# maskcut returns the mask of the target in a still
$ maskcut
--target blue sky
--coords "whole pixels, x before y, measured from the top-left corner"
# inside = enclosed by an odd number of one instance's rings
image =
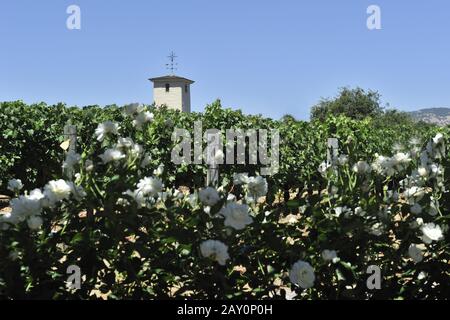
[[[23,100],[28,103],[42,101],[49,103],[64,102],[70,105],[152,103],[151,83],[146,79],[166,74],[167,55],[173,50],[179,57],[177,74],[197,81],[191,88],[193,111],[201,111],[206,104],[220,98],[224,106],[241,109],[246,113],[259,113],[276,119],[288,113],[300,119],[308,119],[310,107],[322,97],[334,96],[341,86],[359,86],[379,91],[391,106],[407,111],[427,107],[450,106],[450,0],[413,1],[409,0],[277,0],[229,0],[225,1],[203,0],[128,0],[69,0],[48,1],[0,0],[0,101]],[[371,3],[381,7],[382,30],[368,30],[366,26],[367,8]],[[66,29],[67,7],[73,3],[81,8],[81,30]]]

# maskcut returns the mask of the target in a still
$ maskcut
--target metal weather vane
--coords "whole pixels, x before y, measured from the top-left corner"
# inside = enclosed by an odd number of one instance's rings
[[[172,76],[174,74],[174,70],[178,70],[177,69],[178,64],[175,62],[175,58],[177,58],[177,57],[173,51],[172,51],[169,57],[168,55],[169,60],[170,58],[170,62],[166,64],[166,68],[171,71]]]

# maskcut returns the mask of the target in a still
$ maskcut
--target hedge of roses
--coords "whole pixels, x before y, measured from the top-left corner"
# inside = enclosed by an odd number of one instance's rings
[[[67,107],[63,104],[48,106],[43,103],[27,105],[20,101],[14,102],[0,102],[0,194],[8,194],[6,187],[8,181],[14,178],[22,180],[26,188],[35,188],[41,186],[61,173],[61,164],[63,157],[60,146],[64,139],[63,134],[64,125],[71,122],[79,127],[79,137],[78,142],[81,148],[91,143],[93,134],[98,122],[109,120],[122,121],[123,117],[119,109],[115,106],[100,108],[96,106],[90,106],[83,108]]]
[[[93,298],[149,299],[156,298],[361,299],[381,298],[394,299],[431,299],[448,297],[449,265],[448,225],[450,214],[448,128],[376,128],[369,119],[359,122],[343,118],[331,118],[325,123],[281,122],[220,108],[217,103],[208,107],[204,114],[185,114],[135,105],[128,106],[106,121],[91,122],[81,138],[78,153],[67,153],[62,166],[77,173],[72,177],[55,175],[39,188],[28,189],[21,180],[8,179],[7,189],[16,196],[10,203],[11,210],[0,217],[0,295],[6,298],[88,299]],[[281,136],[280,172],[272,177],[262,177],[257,174],[259,166],[222,166],[219,188],[204,187],[205,165],[175,165],[170,160],[172,146],[171,135],[175,127],[192,128],[193,122],[201,119],[205,128],[278,128]],[[334,136],[340,140],[340,154],[331,165],[323,161],[326,153],[325,138]],[[379,266],[382,277],[381,288],[373,290],[367,287],[367,271],[370,266]],[[77,265],[83,274],[80,289],[67,288],[68,267]]]
[[[149,108],[154,115],[152,128],[146,132],[146,139],[139,141],[145,149],[151,151],[153,164],[162,163],[166,164],[166,169],[176,184],[192,187],[199,187],[204,184],[205,166],[180,166],[172,165],[170,160],[173,143],[170,138],[175,127],[189,129],[192,133],[195,121],[202,121],[204,131],[208,128],[216,128],[224,130],[228,128],[255,129],[278,129],[282,140],[280,148],[280,172],[272,178],[271,188],[278,188],[288,195],[290,189],[316,186],[320,176],[316,170],[326,152],[326,137],[334,137],[339,139],[342,149],[356,159],[361,158],[373,159],[375,153],[391,154],[392,150],[408,143],[412,137],[420,137],[424,140],[433,137],[440,129],[422,124],[413,126],[405,124],[382,126],[370,119],[355,121],[345,118],[330,118],[325,122],[312,122],[296,121],[289,118],[277,121],[257,116],[248,116],[239,111],[222,108],[218,101],[206,107],[204,113],[182,113],[164,109]],[[22,180],[26,189],[33,189],[44,185],[47,181],[57,178],[61,173],[61,163],[64,159],[60,144],[64,141],[63,132],[64,125],[68,123],[76,125],[78,129],[78,146],[81,151],[91,148],[95,139],[94,133],[98,123],[109,121],[121,123],[121,132],[123,136],[134,136],[133,119],[126,117],[117,106],[100,107],[90,106],[82,108],[68,107],[62,104],[50,106],[43,103],[31,105],[18,101],[0,103],[0,189],[0,194],[12,195],[6,187],[9,180],[14,178]],[[221,176],[231,179],[234,173],[246,171],[252,173],[259,172],[260,166],[256,165],[225,166],[221,171]]]

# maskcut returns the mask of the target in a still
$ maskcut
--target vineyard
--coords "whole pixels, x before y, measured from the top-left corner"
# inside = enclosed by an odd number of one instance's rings
[[[274,120],[222,108],[219,100],[207,106],[203,113],[182,113],[164,108],[138,105],[76,108],[63,105],[27,105],[19,101],[0,103],[0,193],[11,198],[0,210],[0,297],[10,299],[152,299],[178,298],[199,299],[443,299],[449,297],[450,257],[448,224],[450,219],[450,128],[427,125],[385,124],[370,118],[355,120],[344,117],[330,117],[323,121],[304,122],[289,118]],[[271,176],[259,176],[261,164],[220,165],[218,186],[205,186],[208,164],[176,164],[171,161],[172,151],[178,142],[173,139],[174,129],[182,128],[192,132],[196,121],[201,121],[204,128],[219,128],[225,140],[225,130],[230,128],[278,130],[280,136],[278,172]],[[77,126],[76,150],[68,149],[64,128],[68,125]],[[69,287],[67,280],[74,265],[82,274],[79,287]],[[336,139],[338,143],[337,155],[327,159],[329,137]],[[381,281],[370,282],[371,271],[379,268]]]

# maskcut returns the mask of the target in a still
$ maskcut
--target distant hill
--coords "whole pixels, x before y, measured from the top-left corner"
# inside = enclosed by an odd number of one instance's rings
[[[450,125],[450,108],[430,108],[426,109],[423,109],[409,113],[413,118],[419,121],[441,125]]]

